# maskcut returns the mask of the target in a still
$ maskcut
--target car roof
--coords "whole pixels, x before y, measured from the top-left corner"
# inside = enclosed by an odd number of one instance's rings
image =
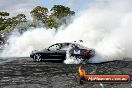
[[[57,44],[67,44],[65,45],[76,44],[74,45],[81,47],[79,48],[89,49],[91,49],[83,45],[76,42],[63,42],[61,43],[54,43]],[[53,45],[54,45],[54,44],[53,43]]]

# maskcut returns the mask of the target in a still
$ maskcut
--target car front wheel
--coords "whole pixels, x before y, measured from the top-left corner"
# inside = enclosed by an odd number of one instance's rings
[[[36,54],[38,53],[34,54],[33,59],[35,61],[42,61],[42,57],[41,54]]]

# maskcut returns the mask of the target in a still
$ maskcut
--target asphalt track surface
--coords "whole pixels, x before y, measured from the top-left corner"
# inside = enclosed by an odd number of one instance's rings
[[[31,58],[27,57],[19,58],[21,57],[14,57],[10,58],[0,58],[0,88],[102,88],[98,83],[90,84],[92,83],[79,84],[79,82],[77,79],[77,70],[79,66],[80,65],[67,65],[63,63],[59,63],[57,60],[55,63],[51,62],[33,62]],[[125,61],[112,61],[114,62],[109,62],[98,64],[89,64],[83,65],[83,66],[88,74],[128,74],[132,75],[132,62],[128,61],[124,62]],[[132,88],[132,82],[125,84],[103,84],[104,86],[104,88]]]

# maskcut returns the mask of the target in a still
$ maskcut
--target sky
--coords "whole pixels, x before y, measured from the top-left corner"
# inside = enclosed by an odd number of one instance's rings
[[[87,6],[92,0],[0,0],[0,11],[6,11],[10,13],[10,16],[14,16],[20,13],[22,13],[26,14],[27,17],[30,18],[30,12],[34,7],[39,6],[37,5],[48,7],[46,8],[50,9],[54,6],[52,5],[62,5],[70,7],[71,9],[72,10],[76,12],[80,12],[78,11],[80,10]]]

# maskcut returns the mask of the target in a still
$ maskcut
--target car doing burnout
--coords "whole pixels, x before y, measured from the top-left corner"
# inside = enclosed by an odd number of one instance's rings
[[[77,58],[82,58],[84,60],[90,59],[89,58],[94,56],[95,54],[95,50],[90,48],[88,48],[80,44],[76,43],[57,43],[55,44],[54,44],[45,49],[39,51],[35,50],[31,52],[33,53],[30,54],[31,59],[32,57],[34,61],[38,61],[51,60],[60,60],[64,61],[65,60],[67,55],[67,51],[68,51],[70,56],[73,56]]]

